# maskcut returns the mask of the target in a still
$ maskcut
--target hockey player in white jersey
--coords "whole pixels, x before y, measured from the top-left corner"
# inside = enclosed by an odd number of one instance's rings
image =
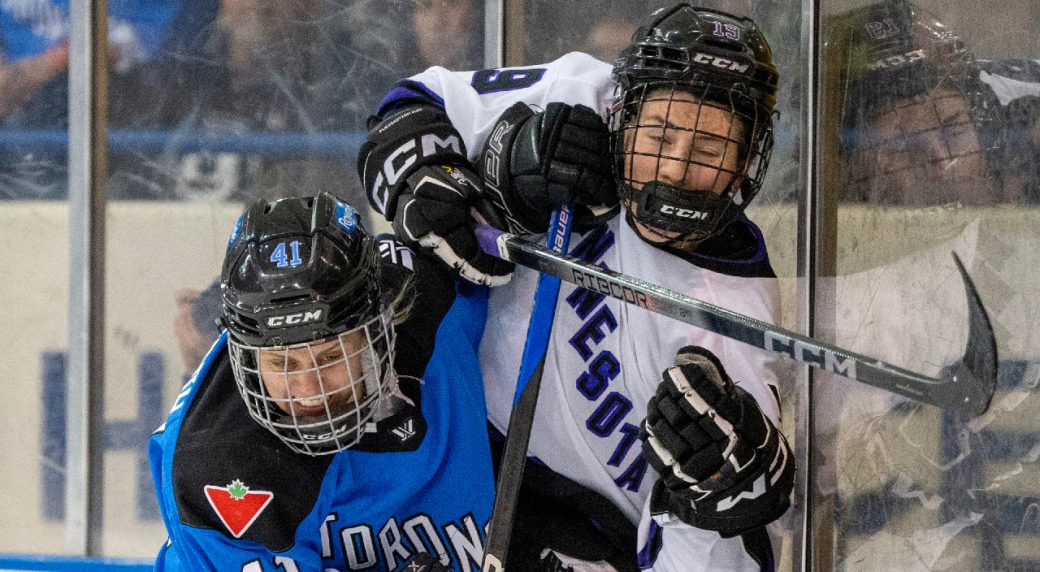
[[[487,197],[505,214],[512,232],[536,234],[545,231],[553,207],[576,204],[575,256],[768,322],[778,322],[778,290],[760,231],[743,213],[760,188],[770,153],[778,75],[766,40],[752,21],[682,3],[653,13],[612,66],[577,52],[544,65],[461,73],[435,67],[399,83],[384,99],[357,166],[372,205],[389,218],[400,237],[432,250],[472,281],[500,285],[515,269],[478,251],[471,230],[471,209]],[[517,510],[536,526],[516,525],[509,561],[515,563],[514,552],[535,549],[564,570],[756,570],[773,568],[773,551],[764,528],[787,510],[794,474],[793,456],[779,428],[778,378],[771,355],[565,283],[556,310],[529,449],[530,485]],[[537,272],[519,267],[510,283],[492,290],[481,354],[490,421],[503,434],[507,427]],[[572,536],[540,509],[567,502],[607,541],[565,543]],[[453,175],[478,170],[486,183],[483,191]]]

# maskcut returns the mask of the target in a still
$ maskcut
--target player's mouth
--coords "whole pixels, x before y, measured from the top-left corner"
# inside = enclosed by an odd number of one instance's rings
[[[329,416],[336,417],[359,406],[354,400],[354,393],[348,386],[334,391],[307,397],[293,397],[290,401],[294,414],[298,417],[320,416],[324,418]]]
[[[326,403],[329,401],[323,396],[315,396],[306,398],[295,398],[291,400],[294,413],[298,416],[302,415],[304,416],[317,414],[326,412]]]

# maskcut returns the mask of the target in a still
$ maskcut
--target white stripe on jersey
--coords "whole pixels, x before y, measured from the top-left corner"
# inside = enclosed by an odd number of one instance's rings
[[[582,104],[596,110],[606,120],[608,109],[613,97],[613,83],[610,77],[610,65],[584,53],[572,52],[544,65],[509,68],[519,70],[542,68],[546,70],[538,81],[525,88],[479,93],[470,85],[474,72],[453,72],[440,67],[431,68],[408,79],[421,83],[444,100],[446,111],[452,123],[462,135],[470,160],[475,159],[498,117],[516,101],[523,101],[537,109],[544,109],[549,102],[559,101],[574,105]]]

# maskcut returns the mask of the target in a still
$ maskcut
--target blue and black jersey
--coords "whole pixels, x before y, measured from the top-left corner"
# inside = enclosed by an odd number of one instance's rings
[[[251,419],[232,376],[224,333],[213,347],[202,365],[181,391],[165,424],[150,438],[149,455],[159,503],[170,538],[158,555],[156,571],[283,572],[341,570],[392,570],[402,566],[419,551],[441,555],[441,561],[460,571],[479,569],[493,498],[493,482],[483,393],[477,354],[486,315],[487,289],[454,281],[442,268],[387,238],[380,243],[389,282],[399,282],[412,275],[416,301],[407,320],[397,328],[395,365],[402,393],[411,402],[378,423],[378,428],[353,448],[330,456],[312,457],[294,453],[276,437]],[[395,258],[415,269],[389,263]]]

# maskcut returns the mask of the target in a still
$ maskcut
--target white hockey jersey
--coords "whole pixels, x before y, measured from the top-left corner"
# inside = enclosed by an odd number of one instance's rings
[[[559,295],[528,454],[555,471],[609,498],[634,523],[639,522],[640,566],[655,570],[759,570],[759,566],[746,554],[739,538],[723,540],[717,533],[696,529],[668,517],[650,518],[647,499],[658,476],[642,455],[637,431],[647,403],[681,346],[705,346],[719,357],[733,380],[755,397],[763,411],[779,425],[774,355],[647,311],[563,283]],[[546,65],[477,72],[454,72],[434,67],[409,79],[384,100],[384,111],[421,93],[424,100],[442,105],[463,138],[471,161],[475,158],[499,115],[519,100],[539,110],[552,101],[586,105],[606,116],[614,91],[609,65],[579,53],[572,53]],[[571,252],[589,261],[770,323],[778,323],[779,295],[775,278],[738,276],[707,270],[641,241],[619,215],[603,227],[571,238]],[[502,433],[506,433],[538,272],[518,267],[510,284],[492,290],[487,323],[480,353],[490,420]],[[752,264],[768,266],[763,244]],[[649,550],[652,539],[661,550]]]

